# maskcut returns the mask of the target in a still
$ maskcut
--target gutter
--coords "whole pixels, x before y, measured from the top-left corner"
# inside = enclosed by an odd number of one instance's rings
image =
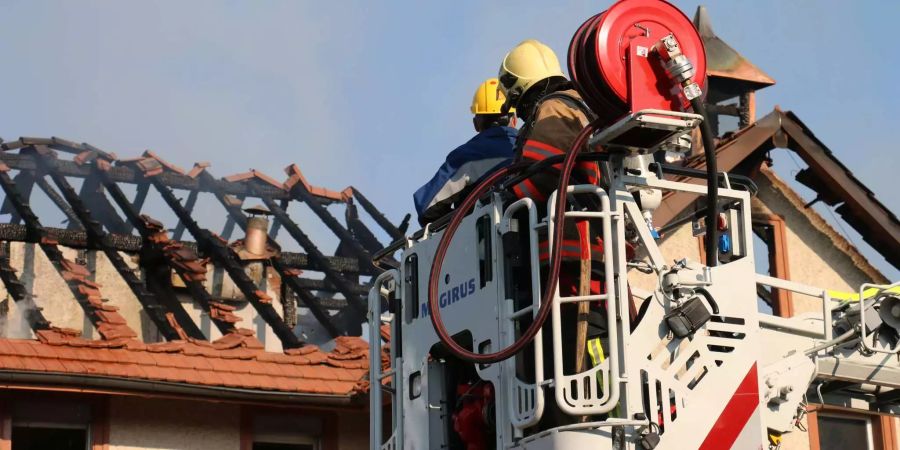
[[[214,401],[230,400],[290,404],[334,406],[349,406],[354,403],[352,395],[317,394],[311,393],[295,393],[247,389],[218,386],[206,386],[160,381],[126,379],[104,376],[33,372],[29,371],[5,371],[0,371],[0,388],[20,389],[25,388],[44,390],[63,390],[96,391],[100,393],[165,394],[180,396],[187,396]]]

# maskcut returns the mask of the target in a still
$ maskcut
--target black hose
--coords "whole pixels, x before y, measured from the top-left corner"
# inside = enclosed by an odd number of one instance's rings
[[[705,298],[709,304],[713,314],[719,315],[719,311],[719,307],[717,303],[712,296],[706,289],[702,288],[695,288],[694,292]]]
[[[698,97],[691,100],[691,105],[695,113],[703,117],[700,127],[704,150],[707,172],[707,203],[705,224],[706,228],[706,235],[705,252],[707,266],[712,267],[718,266],[718,229],[717,225],[719,212],[718,203],[718,184],[715,138],[709,123],[708,117],[702,97]]]

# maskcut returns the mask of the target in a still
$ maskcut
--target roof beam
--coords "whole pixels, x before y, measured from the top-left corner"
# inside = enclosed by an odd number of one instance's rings
[[[385,217],[383,213],[379,210],[356,188],[351,186],[353,196],[363,208],[384,231],[388,233],[392,241],[405,238],[406,227],[410,218],[409,214],[405,217],[400,228],[395,226]]]
[[[900,223],[894,215],[875,198],[874,194],[870,191],[843,166],[821,142],[791,114],[778,111],[782,127],[790,138],[788,147],[799,155],[806,163],[814,175],[819,187],[816,191],[824,190],[844,203],[837,211],[859,234],[893,266],[900,269]]]
[[[27,172],[23,171],[17,174],[12,180],[23,201],[27,204],[29,202],[35,181],[35,174],[32,170]],[[0,207],[0,214],[11,214],[10,224],[19,224],[22,220],[18,210],[12,205],[11,201],[8,198],[4,200],[2,207]]]
[[[272,329],[281,341],[284,348],[295,348],[300,347],[304,344],[293,332],[271,305],[271,300],[249,277],[240,263],[238,256],[217,237],[212,234],[209,230],[201,228],[175,196],[169,187],[164,184],[161,174],[150,177],[150,181],[163,199],[185,226],[188,231],[196,240],[201,251],[212,258],[219,265],[225,269],[229,276],[238,288]]]
[[[37,243],[65,282],[77,302],[82,308],[86,316],[104,339],[110,339],[136,337],[136,333],[130,329],[124,319],[116,311],[116,307],[104,304],[98,285],[87,279],[87,269],[66,258],[58,246],[54,235],[42,226],[38,218],[16,187],[16,183],[8,175],[5,170],[0,170],[0,185],[11,205],[25,222],[21,240]]]
[[[332,337],[336,337],[345,333],[336,326],[327,310],[321,306],[316,297],[306,288],[297,282],[297,273],[293,273],[282,261],[280,257],[275,257],[270,259],[273,268],[279,275],[284,283],[291,289]],[[222,192],[214,191],[213,194],[227,212],[229,223],[235,224],[246,232],[248,220],[237,204],[229,202]],[[212,175],[208,172],[203,172],[200,176],[206,181],[213,180]],[[267,240],[271,245],[278,246],[271,237],[267,236]]]
[[[194,272],[188,269],[190,262],[200,260],[192,251],[187,250],[188,255],[176,258],[184,247],[168,240],[164,228],[151,226],[152,220],[141,216],[135,206],[131,204],[118,185],[107,178],[105,172],[97,166],[97,175],[114,201],[125,214],[129,223],[135,227],[145,242],[144,248],[149,254],[143,255],[154,261],[145,264],[145,272],[151,272],[157,261],[161,261],[181,278],[192,297],[210,317],[212,321],[223,335],[233,331],[235,320],[222,320],[226,318],[234,319],[233,314],[224,314],[218,311],[213,311],[213,303],[209,293],[202,282],[205,277],[206,267],[202,267],[203,271],[202,278],[198,277]],[[151,281],[149,286],[165,291],[171,291],[171,282],[165,282],[164,277],[170,273],[166,270],[164,274],[158,274],[154,277],[148,277]],[[147,258],[141,257],[142,262]]]
[[[286,212],[282,209],[271,199],[263,197],[262,199],[265,205],[270,211],[282,224],[285,229],[308,254],[315,261],[322,261],[325,257],[318,248],[306,234],[301,229],[298,224],[291,219]],[[365,318],[367,311],[367,307],[359,297],[353,293],[349,282],[338,272],[329,268],[323,270],[326,276],[326,280],[335,285],[337,289],[347,300],[350,306],[361,316]]]
[[[178,301],[167,301],[162,297],[151,293],[115,248],[107,242],[107,235],[100,223],[93,219],[90,211],[66,178],[55,169],[56,156],[48,149],[35,148],[30,151],[38,163],[38,167],[48,175],[57,187],[84,227],[89,240],[94,241],[107,258],[145,310],[160,332],[168,340],[184,339],[182,332],[171,323],[166,313],[171,312],[182,329],[189,336],[200,339],[205,339],[202,333],[191,320]]]
[[[16,303],[24,312],[24,316],[30,328],[34,331],[49,329],[51,324],[43,315],[40,308],[34,303],[33,296],[18,278],[15,270],[11,265],[8,253],[0,246],[0,278],[5,286],[7,291]]]
[[[72,248],[97,249],[92,243],[88,242],[86,233],[82,230],[71,230],[49,227],[42,227],[49,234],[54,236],[58,244]],[[0,240],[16,242],[26,242],[39,243],[38,238],[28,235],[28,227],[24,225],[8,224],[0,223]],[[304,270],[321,271],[323,266],[312,260],[306,253],[286,252],[281,252],[281,258],[286,267],[295,268]],[[142,239],[138,236],[109,233],[108,237],[111,245],[119,251],[128,252],[139,252],[142,247]],[[357,259],[353,258],[330,256],[325,256],[324,261],[319,261],[334,270],[344,272],[355,272],[359,271]],[[191,241],[181,242],[185,247],[197,251],[197,244]],[[362,272],[367,276],[372,273]]]

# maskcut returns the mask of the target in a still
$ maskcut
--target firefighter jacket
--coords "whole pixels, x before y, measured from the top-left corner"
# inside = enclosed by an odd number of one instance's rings
[[[419,222],[422,226],[439,218],[452,211],[454,204],[460,202],[468,191],[484,177],[512,162],[517,133],[516,129],[509,127],[492,126],[482,131],[467,142],[450,152],[444,163],[430,181],[414,193],[414,202]]]
[[[564,154],[569,150],[577,136],[588,123],[590,111],[584,104],[576,90],[568,89],[549,94],[539,101],[531,115],[531,119],[523,128],[518,139],[516,159],[520,161],[535,163],[550,157]],[[599,236],[599,222],[591,227],[585,227],[585,222],[568,220],[560,253],[564,260],[579,260],[590,246],[591,259],[598,260],[602,259],[602,241]],[[562,164],[555,164],[532,176],[513,187],[514,194],[519,198],[528,197],[534,200],[539,206],[539,210],[545,211],[550,194],[558,188]],[[574,167],[569,184],[596,184],[600,182],[599,165],[595,162],[581,162]],[[545,237],[540,243],[540,259],[545,262],[548,258],[548,243]],[[590,228],[590,237],[584,233],[585,228]]]

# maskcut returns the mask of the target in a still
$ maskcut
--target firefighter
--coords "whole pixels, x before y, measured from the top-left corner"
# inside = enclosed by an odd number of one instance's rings
[[[515,108],[523,123],[516,143],[516,161],[535,163],[549,157],[565,154],[569,150],[577,136],[592,118],[593,114],[562,72],[556,55],[548,46],[536,40],[530,39],[522,42],[507,53],[501,65],[498,78],[507,100],[505,108]],[[599,234],[599,222],[592,227],[586,220],[567,221],[562,244],[560,248],[563,264],[560,271],[559,288],[561,296],[596,294],[601,291],[602,243]],[[600,337],[605,335],[605,315],[600,304],[586,305],[582,304],[582,308],[563,307],[562,320],[564,372],[571,373],[584,370],[585,365],[597,365],[604,359]],[[545,211],[549,195],[558,188],[561,165],[556,164],[512,187],[517,198],[529,197],[539,205],[539,211]],[[582,162],[575,165],[569,184],[598,184],[601,180],[599,166],[594,162]],[[567,418],[551,403],[540,428],[569,422],[573,418]],[[549,259],[548,242],[545,236],[540,242],[539,255],[544,270]],[[544,334],[546,349],[549,344],[549,332]],[[582,207],[595,207],[581,199]],[[551,366],[545,361],[545,368]]]
[[[449,213],[458,202],[465,198],[465,194],[485,176],[511,163],[517,134],[515,127],[515,110],[501,111],[506,99],[499,89],[498,79],[492,78],[480,84],[474,95],[471,106],[474,128],[478,134],[464,144],[450,152],[444,163],[430,181],[414,193],[414,201],[419,222],[423,226]]]

